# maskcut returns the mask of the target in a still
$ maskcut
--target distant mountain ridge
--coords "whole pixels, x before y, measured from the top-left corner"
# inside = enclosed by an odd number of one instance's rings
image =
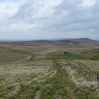
[[[78,38],[76,39],[72,39],[70,40],[77,41],[97,41],[89,38]]]
[[[54,42],[58,41],[67,42],[72,42],[70,41],[74,42],[72,41],[83,42],[99,42],[97,40],[93,40],[89,38],[74,38],[76,39],[70,38],[54,38],[50,39],[44,39],[30,40],[0,40],[0,42]]]

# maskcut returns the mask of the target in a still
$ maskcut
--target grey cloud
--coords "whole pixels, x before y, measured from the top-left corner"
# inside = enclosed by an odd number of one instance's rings
[[[41,33],[45,35],[48,35],[46,34],[47,32],[50,38],[51,33],[55,33],[52,35],[58,35],[60,36],[62,32],[65,36],[65,32],[67,36],[68,33],[71,33],[73,35],[74,32],[74,36],[79,36],[83,35],[88,36],[91,32],[91,35],[94,35],[95,32],[98,36],[99,28],[99,13],[98,9],[99,5],[99,0],[97,0],[97,1],[94,5],[89,7],[85,7],[81,6],[82,2],[82,0],[63,0],[58,6],[52,7],[51,6],[51,10],[55,10],[54,11],[52,16],[48,16],[40,15],[36,17],[35,15],[37,14],[41,14],[43,12],[40,12],[42,8],[45,5],[36,5],[34,2],[30,1],[21,5],[19,9],[10,19],[12,22],[12,25],[15,22],[20,21],[27,24],[35,24],[35,30],[34,28],[29,30],[29,32],[32,36],[32,33],[37,33],[37,35],[41,35]],[[46,10],[45,12],[46,14],[47,9],[44,10]],[[16,21],[13,21],[11,20],[15,20]]]
[[[35,16],[33,15],[39,11],[39,9],[38,5],[34,5],[34,2],[33,1],[29,1],[21,5],[19,9],[16,13],[16,14],[11,17],[10,19],[22,19],[27,18],[33,16]],[[37,6],[37,7],[36,8],[36,6]]]
[[[98,20],[99,14],[98,10],[99,2],[98,0],[97,1],[94,6],[89,7],[85,7],[81,6],[82,2],[82,0],[63,0],[62,3],[55,7],[54,10],[55,10],[52,17],[41,16],[37,17],[32,17],[39,12],[42,7],[40,7],[36,5],[31,1],[20,6],[19,10],[18,11],[12,18],[12,19],[16,19],[16,18],[20,19],[20,18],[25,21],[26,20],[28,24],[33,24],[35,23],[40,30],[46,30],[53,31],[53,30],[57,32],[58,31],[75,31],[79,30],[84,31],[89,31],[91,29],[98,29],[99,23],[98,24],[99,18]]]
[[[62,10],[73,10],[77,8],[82,2],[82,0],[63,0],[63,2],[59,5],[55,7],[55,8],[59,10],[59,9]]]
[[[73,2],[65,0],[63,0],[63,2],[59,5],[55,7],[55,11],[53,15],[53,18],[50,20],[54,21],[50,24],[50,27],[54,27],[55,30],[58,31],[63,29],[65,31],[75,31],[79,30],[84,31],[89,31],[91,29],[95,29],[99,30],[98,25],[99,27],[99,22],[98,24],[99,18],[98,19],[99,15],[99,12],[97,7],[99,6],[99,1],[97,0],[97,2],[95,3],[96,4],[90,7],[85,7],[81,6],[82,0],[72,0]],[[67,14],[63,15],[62,16],[63,11],[67,12]]]
[[[95,4],[95,6],[94,4],[91,8],[92,13],[99,16],[99,0],[97,0]]]

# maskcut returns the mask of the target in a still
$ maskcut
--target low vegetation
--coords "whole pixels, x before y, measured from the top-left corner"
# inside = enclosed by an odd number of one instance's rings
[[[72,42],[22,42],[24,43],[18,42],[14,42],[16,43],[0,43],[0,99],[99,99],[99,94],[98,83],[95,81],[90,81],[86,79],[83,75],[83,74],[79,73],[74,67],[80,68],[85,71],[90,71],[91,75],[93,73],[98,73],[99,64],[98,59],[99,61],[99,50],[98,46],[96,49],[97,42],[92,44],[89,42],[84,42],[86,43],[81,42],[76,44]],[[69,54],[64,56],[64,52],[69,52]]]

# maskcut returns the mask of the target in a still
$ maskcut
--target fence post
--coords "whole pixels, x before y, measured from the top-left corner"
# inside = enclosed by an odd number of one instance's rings
[[[96,81],[99,82],[99,74],[96,74]]]

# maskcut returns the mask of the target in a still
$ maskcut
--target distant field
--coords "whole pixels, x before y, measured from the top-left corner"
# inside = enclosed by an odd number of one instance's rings
[[[19,42],[5,43],[1,42],[0,45],[0,99],[99,99],[99,91],[97,83],[95,79],[91,80],[86,79],[85,75],[87,74],[82,74],[79,72],[79,68],[82,69],[82,72],[86,72],[95,75],[92,73],[98,73],[99,71],[99,49],[98,42],[79,42],[77,41],[76,43],[72,41],[73,42],[54,41],[56,42]],[[64,52],[69,52],[69,55],[64,55]]]
[[[17,61],[22,59],[28,57],[28,54],[19,53],[17,52],[13,52],[8,49],[4,48],[0,48],[0,64],[4,64]]]

